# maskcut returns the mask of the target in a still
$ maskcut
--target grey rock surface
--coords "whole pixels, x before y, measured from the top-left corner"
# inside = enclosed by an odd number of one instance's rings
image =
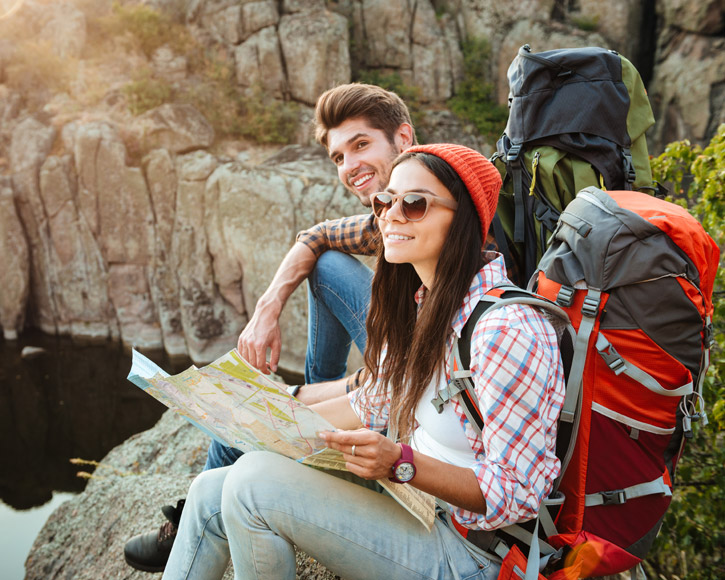
[[[335,85],[350,82],[351,72],[349,48],[348,22],[342,15],[325,10],[297,13],[282,16],[279,25],[279,36],[282,53],[285,63],[290,94],[293,99],[313,106],[318,97],[322,92]]]
[[[191,482],[204,466],[209,438],[169,410],[152,429],[135,436],[113,450],[101,461],[84,491],[57,508],[37,537],[26,562],[26,580],[83,580],[112,579],[141,580],[161,577],[132,569],[124,562],[123,545],[134,535],[157,529],[164,520],[159,508],[166,504],[172,505],[185,496]],[[335,580],[335,576],[304,554],[298,553],[298,578],[305,580]],[[225,576],[225,580],[232,580],[231,568]]]
[[[214,141],[214,130],[206,119],[193,106],[186,104],[167,103],[151,110],[139,117],[134,124],[145,151],[162,148],[174,153],[181,154],[191,151],[210,147]]]
[[[651,98],[655,117],[661,121],[654,126],[653,141],[664,144],[687,137],[694,142],[705,142],[725,120],[725,37],[711,37],[694,34],[682,33],[659,52],[660,64],[656,69],[652,84]]]
[[[286,93],[287,82],[285,76],[279,39],[274,27],[265,27],[251,35],[241,44],[235,48],[236,76],[239,85],[248,89],[253,89],[258,86],[272,96],[281,97]]]
[[[4,288],[0,295],[0,322],[5,340],[15,340],[23,328],[25,320],[25,310],[24,306],[27,302],[30,289],[28,247],[21,222],[16,210],[13,200],[12,181],[8,178],[0,176],[0,287]]]

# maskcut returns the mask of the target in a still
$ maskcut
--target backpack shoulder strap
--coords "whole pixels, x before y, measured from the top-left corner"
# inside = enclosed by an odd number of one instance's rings
[[[433,402],[440,410],[446,401],[458,395],[464,411],[474,429],[481,433],[484,424],[471,378],[470,365],[471,354],[470,349],[471,340],[478,320],[484,315],[502,307],[513,304],[527,304],[544,309],[547,312],[568,323],[568,317],[562,309],[555,304],[531,292],[512,285],[500,285],[489,292],[476,306],[461,332],[461,338],[454,341],[453,350],[453,367],[452,378],[446,393],[439,393],[437,398]]]
[[[438,398],[446,400],[433,401],[441,409],[445,401],[457,396],[471,425],[479,434],[483,431],[484,421],[479,408],[470,371],[471,341],[476,326],[481,317],[499,308],[513,304],[528,304],[539,308],[565,323],[557,326],[565,327],[561,334],[557,328],[557,337],[561,346],[563,337],[569,336],[573,331],[566,313],[554,303],[540,296],[512,285],[502,285],[493,289],[477,304],[462,331],[460,339],[454,340],[452,377],[445,394],[439,393]],[[559,505],[563,501],[558,494],[554,494],[555,499],[544,500],[543,508],[537,517],[533,531],[525,529],[521,525],[515,524],[497,531],[506,533],[508,540],[498,544],[503,550],[499,556],[506,552],[512,541],[517,540],[529,546],[526,573],[526,579],[537,579],[540,560],[547,561],[552,557],[561,557],[561,553],[539,538],[539,523],[546,537],[557,535],[557,531],[547,507],[548,503]]]

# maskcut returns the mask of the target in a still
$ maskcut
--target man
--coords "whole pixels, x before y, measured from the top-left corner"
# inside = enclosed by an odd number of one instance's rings
[[[337,396],[356,387],[359,372],[344,380],[349,351],[353,340],[362,352],[366,341],[365,323],[370,296],[371,270],[349,254],[374,255],[377,245],[377,225],[371,213],[321,223],[298,234],[296,242],[282,261],[269,287],[259,299],[252,317],[240,336],[237,347],[241,355],[263,372],[276,371],[281,349],[280,315],[289,297],[304,279],[309,279],[308,342],[305,365],[305,385],[295,390],[295,395],[307,404]],[[325,146],[344,186],[366,206],[370,206],[369,195],[387,187],[392,162],[399,153],[418,142],[407,107],[398,96],[377,86],[349,83],[327,91],[318,100],[316,107],[316,139]],[[173,543],[184,500],[175,507],[167,506],[162,510],[168,521],[159,530],[137,536],[128,541],[124,550],[127,563],[137,569],[153,572],[163,570]],[[242,453],[214,442],[210,446],[205,470],[233,463]],[[323,381],[327,384],[310,388],[310,384]]]

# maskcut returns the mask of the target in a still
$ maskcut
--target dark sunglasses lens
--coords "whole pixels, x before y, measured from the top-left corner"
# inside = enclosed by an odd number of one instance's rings
[[[380,217],[384,211],[390,210],[392,203],[392,198],[389,194],[380,193],[373,196],[373,200],[372,204],[373,212],[376,216]]]
[[[422,196],[414,194],[408,194],[403,199],[403,213],[407,219],[414,221],[422,219],[425,216],[427,208],[427,199]]]

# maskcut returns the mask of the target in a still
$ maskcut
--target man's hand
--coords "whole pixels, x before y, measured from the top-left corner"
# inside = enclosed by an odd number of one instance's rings
[[[258,301],[253,316],[240,335],[237,348],[240,354],[251,364],[263,373],[276,372],[281,350],[281,333],[279,325],[279,317],[290,295],[309,274],[316,264],[317,256],[304,244],[297,241],[286,255],[279,267],[270,285]],[[268,348],[271,352],[268,362],[266,357]]]
[[[379,433],[364,428],[351,431],[324,432],[319,435],[326,441],[328,447],[341,451],[346,462],[346,468],[351,472],[365,479],[374,480],[392,477],[392,466],[401,457],[401,448],[390,439]],[[353,445],[355,452],[353,456]]]
[[[251,319],[240,335],[238,341],[237,349],[243,358],[266,375],[271,371],[276,372],[281,350],[281,334],[278,317],[258,305]],[[267,362],[267,350],[271,350],[269,362]]]

